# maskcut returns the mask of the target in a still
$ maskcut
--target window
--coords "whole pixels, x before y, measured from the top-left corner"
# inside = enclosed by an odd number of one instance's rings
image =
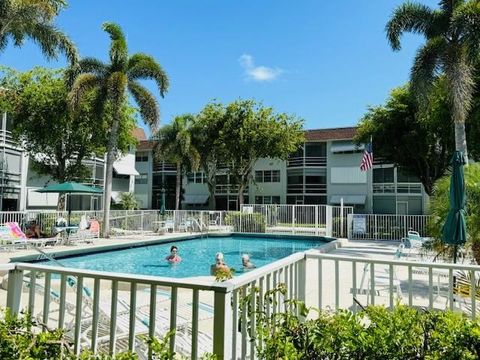
[[[138,185],[143,184],[147,184],[148,178],[147,174],[140,174],[140,175],[135,177],[135,184]]]
[[[199,183],[197,184],[207,183],[206,178],[206,177],[203,172],[197,172],[193,173],[188,173],[187,176],[188,183]]]
[[[280,196],[256,196],[255,199],[255,204],[280,204]]]
[[[325,143],[319,142],[321,143],[307,143],[305,147],[305,157],[325,157],[326,155],[326,143]]]
[[[393,183],[394,181],[394,170],[393,166],[388,168],[377,168],[373,169],[373,182],[376,183]]]
[[[255,182],[260,183],[265,182],[263,183],[280,182],[280,170],[263,170],[261,171],[255,171]]]
[[[146,153],[137,153],[135,159],[136,162],[148,162],[148,154]]]
[[[404,168],[397,168],[397,181],[400,183],[416,183],[420,182],[419,178],[416,176],[411,172]]]

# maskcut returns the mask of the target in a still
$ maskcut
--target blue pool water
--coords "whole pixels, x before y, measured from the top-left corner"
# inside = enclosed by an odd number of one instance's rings
[[[234,236],[227,237],[214,237],[199,239],[177,241],[154,245],[66,258],[59,260],[64,266],[93,270],[153,275],[179,278],[186,277],[210,275],[210,265],[214,263],[216,252],[223,252],[227,265],[236,269],[238,275],[242,268],[241,261],[242,254],[249,254],[252,262],[258,267],[268,264],[291,254],[313,248],[324,244],[323,238],[316,239],[278,238]],[[165,259],[169,253],[171,245],[176,245],[183,262],[173,265],[169,264]],[[56,265],[48,261],[44,264]]]

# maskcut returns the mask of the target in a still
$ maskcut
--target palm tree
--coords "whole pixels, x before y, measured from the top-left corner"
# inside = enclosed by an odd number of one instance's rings
[[[449,94],[455,128],[455,144],[456,150],[462,151],[467,159],[467,148],[465,130],[465,121],[472,104],[474,88],[474,66],[477,62],[480,45],[480,8],[475,0],[466,1],[462,0],[440,0],[438,9],[433,9],[422,4],[407,2],[397,7],[386,26],[387,38],[393,50],[397,51],[401,49],[400,38],[405,31],[423,35],[427,42],[417,51],[411,71],[411,81],[412,89],[420,99],[425,98],[428,91],[436,79],[443,74],[448,84]]]
[[[116,156],[122,117],[122,106],[127,98],[127,94],[130,94],[138,105],[140,114],[143,119],[152,129],[156,129],[159,119],[159,108],[158,103],[152,93],[139,83],[139,80],[146,79],[153,80],[157,85],[160,94],[163,98],[169,87],[168,77],[157,61],[151,56],[141,53],[129,55],[124,34],[119,26],[113,23],[103,23],[103,29],[110,35],[111,41],[109,56],[111,62],[107,64],[94,58],[85,58],[79,62],[80,74],[77,75],[70,94],[73,108],[77,107],[82,96],[92,89],[96,89],[97,93],[96,106],[102,111],[108,106],[113,115],[108,136],[105,183],[104,210],[104,220],[103,235],[108,238],[109,232],[109,221],[113,171],[113,165]]]
[[[171,123],[160,128],[156,135],[158,142],[156,149],[157,158],[171,162],[176,165],[176,182],[175,205],[175,209],[179,211],[180,205],[180,196],[182,185],[182,178],[184,171],[197,171],[200,160],[200,155],[198,151],[192,143],[192,126],[194,122],[194,116],[189,114],[175,117]]]
[[[68,37],[59,30],[53,23],[54,18],[66,5],[65,0],[0,0],[0,52],[5,49],[8,44],[9,40],[12,40],[15,46],[21,46],[27,37],[39,45],[43,53],[49,58],[56,58],[59,51],[65,54],[70,63],[73,64],[78,60],[78,54],[75,46]]]

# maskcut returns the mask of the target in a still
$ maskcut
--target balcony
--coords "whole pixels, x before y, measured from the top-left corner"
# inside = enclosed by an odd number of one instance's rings
[[[287,187],[287,194],[326,194],[326,184],[288,184]]]
[[[153,172],[162,172],[162,168],[166,172],[176,172],[176,168],[175,164],[167,163],[165,163],[163,167],[162,167],[162,163],[154,163],[153,166]]]
[[[327,158],[324,156],[320,157],[290,157],[287,162],[287,167],[322,167],[326,166],[327,162]]]

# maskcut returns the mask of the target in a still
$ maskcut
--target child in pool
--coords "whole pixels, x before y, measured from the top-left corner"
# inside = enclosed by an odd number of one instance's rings
[[[178,254],[178,249],[176,246],[172,246],[170,250],[170,255],[167,256],[166,259],[168,262],[173,263],[178,263],[182,261],[181,257]]]

